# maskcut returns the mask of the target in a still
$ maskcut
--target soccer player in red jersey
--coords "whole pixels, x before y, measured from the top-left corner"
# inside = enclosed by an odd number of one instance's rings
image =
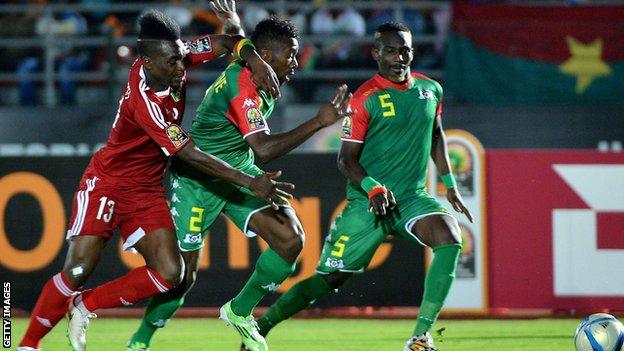
[[[216,177],[251,190],[258,197],[270,203],[279,196],[291,197],[286,191],[293,188],[292,184],[276,182],[281,172],[267,173],[253,177],[198,149],[188,135],[179,126],[184,115],[185,97],[186,67],[207,61],[231,51],[246,61],[254,73],[254,82],[268,94],[275,97],[279,96],[279,85],[276,75],[242,36],[218,35],[207,35],[186,43],[180,41],[180,28],[172,19],[157,11],[149,11],[139,18],[140,33],[138,40],[139,59],[132,66],[106,146],[93,156],[83,175],[73,201],[73,211],[68,232],[69,249],[63,269],[46,283],[32,313],[27,331],[17,351],[38,350],[42,339],[69,310],[68,336],[73,349],[79,351],[86,350],[86,330],[95,310],[133,304],[159,293],[166,292],[180,282],[184,269],[162,183],[168,157],[173,156],[190,165],[207,176]],[[146,265],[132,270],[123,276],[89,290],[79,291],[98,263],[102,250],[118,227],[124,241],[124,249],[136,249],[146,261]]]

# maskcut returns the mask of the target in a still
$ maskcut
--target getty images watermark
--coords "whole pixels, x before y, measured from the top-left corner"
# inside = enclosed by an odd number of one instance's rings
[[[3,303],[2,316],[3,324],[2,322],[3,331],[2,342],[3,348],[10,348],[11,346],[11,291],[11,282],[3,282],[3,293],[2,297]]]

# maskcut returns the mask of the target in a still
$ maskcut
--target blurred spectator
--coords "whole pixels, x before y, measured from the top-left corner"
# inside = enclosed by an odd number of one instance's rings
[[[190,11],[191,4],[186,1],[182,0],[170,0],[170,4],[164,8],[163,12],[167,15],[174,19],[180,27],[183,33],[190,25],[193,19],[193,14],[191,10]]]
[[[264,8],[249,1],[238,1],[237,5],[241,12],[242,10],[241,23],[245,33],[252,33],[257,23],[270,16],[270,13]]]
[[[329,38],[333,35],[363,37],[366,33],[366,25],[363,16],[353,8],[349,7],[333,10],[323,6],[314,12],[311,19],[310,28],[312,34],[326,36]],[[322,47],[321,51],[322,63],[323,66],[341,67],[341,66],[352,65],[353,62],[348,62],[352,57],[351,52],[358,47],[357,44],[353,44],[341,39]]]
[[[427,29],[427,24],[424,17],[419,10],[405,8],[407,9],[401,9],[401,14],[403,18],[402,22],[409,28],[413,34],[418,34],[425,33]],[[384,8],[377,8],[372,11],[370,18],[366,22],[367,28],[367,33],[373,34],[377,28],[384,23],[395,20],[397,19],[392,9]]]
[[[74,72],[82,70],[86,67],[89,61],[89,52],[75,50],[71,44],[63,40],[54,40],[54,46],[50,49],[55,59],[58,63],[58,68],[60,79],[60,99],[62,103],[71,104],[75,102],[76,89],[75,82],[68,75]],[[81,35],[87,33],[87,21],[82,15],[72,10],[66,10],[51,15],[44,13],[44,7],[34,7],[36,18],[31,24],[35,34],[42,38],[48,35],[59,36]],[[19,87],[20,102],[24,105],[36,105],[37,97],[36,84],[28,78],[29,74],[39,71],[42,67],[43,61],[42,56],[26,56],[21,60],[16,68],[16,73],[20,76]]]

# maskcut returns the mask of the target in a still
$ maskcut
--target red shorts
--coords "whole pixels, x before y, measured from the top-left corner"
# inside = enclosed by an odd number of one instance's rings
[[[72,213],[67,234],[67,239],[80,235],[94,235],[108,239],[112,237],[115,229],[119,227],[124,242],[123,249],[127,250],[133,247],[143,236],[161,228],[174,228],[171,214],[162,189],[149,189],[131,188],[127,190],[123,190],[94,175],[84,175],[74,196]]]

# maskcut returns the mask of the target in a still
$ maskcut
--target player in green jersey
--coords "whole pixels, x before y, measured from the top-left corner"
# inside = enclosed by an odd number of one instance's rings
[[[275,201],[269,205],[253,197],[248,190],[219,180],[197,176],[182,164],[172,163],[171,207],[178,237],[178,241],[186,266],[186,275],[179,287],[170,293],[159,295],[150,301],[140,328],[132,337],[127,350],[144,350],[148,348],[154,332],[168,321],[183,303],[184,297],[195,281],[201,249],[208,230],[222,212],[248,236],[260,235],[270,246],[259,257],[253,274],[239,294],[221,308],[219,316],[238,331],[246,348],[256,351],[268,350],[265,340],[258,332],[252,313],[253,309],[264,296],[275,291],[294,270],[296,260],[303,247],[304,231],[294,211],[287,201]],[[340,87],[332,102],[322,106],[317,115],[291,131],[270,135],[267,120],[274,108],[275,100],[257,88],[253,82],[250,69],[241,61],[233,61],[209,88],[197,111],[189,132],[198,148],[215,156],[233,167],[252,175],[263,174],[262,170],[255,165],[255,158],[266,162],[285,154],[299,145],[320,129],[326,127],[351,114],[348,108],[351,96],[344,84]],[[272,16],[260,22],[250,38],[260,55],[276,73],[281,84],[288,82],[297,67],[298,33],[291,23]],[[232,1],[222,1],[212,5],[228,11],[218,11],[218,15],[233,17]]]
[[[424,293],[415,330],[403,350],[437,350],[429,333],[430,328],[437,318],[452,284],[461,247],[460,230],[456,219],[425,190],[428,157],[432,158],[447,187],[447,198],[456,211],[463,213],[472,221],[472,216],[465,206],[457,189],[450,169],[445,138],[441,124],[442,88],[437,82],[423,75],[410,72],[410,64],[413,58],[412,39],[409,29],[401,23],[391,22],[381,25],[376,32],[372,57],[378,64],[378,74],[363,84],[354,94],[351,107],[356,112],[343,120],[342,145],[338,160],[338,167],[348,180],[347,191],[348,204],[332,225],[317,266],[317,274],[298,283],[280,298],[258,321],[260,333],[265,336],[274,326],[310,305],[317,299],[335,290],[354,274],[366,269],[379,245],[390,235],[401,236],[412,242],[432,247],[435,254],[425,281]]]

